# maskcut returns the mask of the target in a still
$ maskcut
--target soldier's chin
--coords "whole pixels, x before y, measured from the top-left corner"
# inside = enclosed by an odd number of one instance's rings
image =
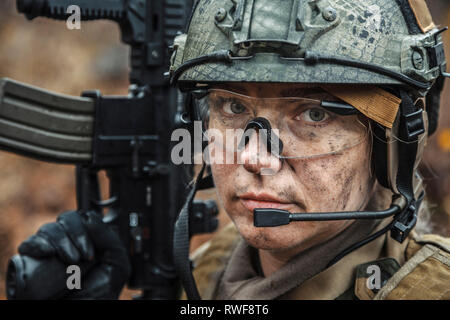
[[[245,224],[241,225],[237,224],[238,231],[247,243],[251,246],[258,249],[267,250],[286,250],[298,246],[298,242],[302,242],[302,239],[297,236],[293,234],[292,230],[289,230],[289,225],[277,227],[264,228],[254,227],[253,225]]]

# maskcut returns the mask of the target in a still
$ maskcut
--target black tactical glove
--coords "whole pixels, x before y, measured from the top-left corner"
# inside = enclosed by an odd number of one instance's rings
[[[50,223],[42,226],[37,233],[22,243],[18,250],[20,254],[56,264],[61,262],[65,265],[78,265],[84,271],[81,275],[81,289],[68,292],[62,297],[68,299],[117,299],[131,272],[131,267],[126,250],[121,241],[118,234],[108,225],[103,223],[101,215],[95,212],[80,213],[75,211],[70,211],[60,215],[55,223]]]

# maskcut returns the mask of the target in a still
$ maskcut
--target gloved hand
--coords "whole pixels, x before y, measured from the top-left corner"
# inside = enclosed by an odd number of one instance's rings
[[[73,299],[117,299],[131,272],[131,267],[127,252],[118,235],[111,227],[103,222],[100,214],[93,211],[85,213],[80,213],[73,210],[62,214],[58,217],[57,222],[44,225],[32,236],[20,245],[18,250],[21,255],[26,255],[38,259],[55,257],[66,265],[78,265],[89,264],[93,265],[86,274],[81,274],[81,290],[74,290],[62,298]]]

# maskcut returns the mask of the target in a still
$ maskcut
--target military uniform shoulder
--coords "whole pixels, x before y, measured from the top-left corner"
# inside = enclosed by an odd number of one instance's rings
[[[411,256],[419,250],[423,245],[428,245],[436,247],[445,252],[450,253],[450,238],[441,236],[436,234],[426,234],[422,235],[414,234],[408,244],[407,251],[407,257]]]
[[[241,238],[233,222],[224,227],[210,240],[197,250],[191,257],[194,264],[194,269],[193,274],[200,294],[203,299],[212,299],[214,294],[215,289],[228,260],[233,250]]]
[[[446,300],[450,299],[450,238],[446,238],[435,234],[419,235],[415,234],[410,239],[405,251],[406,261],[404,264],[386,283],[375,296],[374,299],[379,300],[396,300],[405,299],[428,300]]]

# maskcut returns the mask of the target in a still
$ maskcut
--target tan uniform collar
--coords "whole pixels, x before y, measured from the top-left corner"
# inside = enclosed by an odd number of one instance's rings
[[[319,273],[326,268],[327,263],[332,260],[335,255],[356,242],[358,242],[365,238],[376,229],[380,222],[375,220],[357,220],[342,232],[328,241],[300,253],[285,265],[274,273],[267,277],[262,276],[255,268],[255,264],[251,263],[252,259],[252,248],[247,245],[244,241],[241,241],[233,251],[230,257],[218,284],[215,298],[220,299],[277,299],[308,279]]]
[[[330,300],[335,299],[352,287],[355,280],[355,268],[360,264],[379,259],[381,257],[390,257],[396,259],[401,266],[405,260],[404,253],[408,240],[401,244],[392,239],[388,233],[347,255],[331,267],[309,279],[280,298],[280,299],[297,300]],[[380,230],[392,221],[386,218],[374,231],[374,233]]]

